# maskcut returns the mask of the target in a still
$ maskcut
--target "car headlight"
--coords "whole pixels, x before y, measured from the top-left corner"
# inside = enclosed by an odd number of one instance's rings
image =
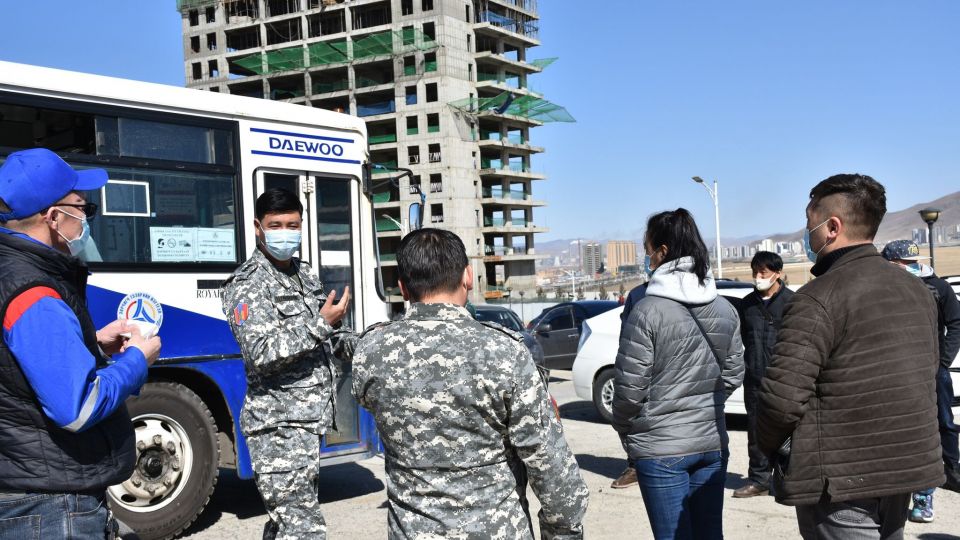
[[[580,338],[577,349],[578,354],[590,336],[592,332],[589,325],[587,321],[582,322],[582,329]]]

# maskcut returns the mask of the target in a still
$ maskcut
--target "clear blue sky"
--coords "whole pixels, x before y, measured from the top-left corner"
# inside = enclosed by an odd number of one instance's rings
[[[888,188],[888,209],[897,210],[960,190],[960,31],[960,2],[953,0],[812,0],[791,3],[762,0],[603,0],[578,11],[569,0],[540,0],[542,46],[530,51],[529,58],[560,56],[560,60],[532,79],[530,84],[577,117],[577,124],[553,124],[533,131],[532,141],[548,149],[533,162],[550,179],[535,183],[535,195],[550,205],[535,212],[535,221],[552,229],[543,239],[582,237],[627,238],[639,233],[648,214],[683,205],[694,212],[707,238],[714,236],[712,203],[704,190],[689,179],[694,175],[720,182],[722,236],[744,236],[800,229],[808,191],[818,181],[836,172],[860,172],[874,176]],[[5,4],[4,31],[0,33],[0,59],[178,85],[183,85],[182,37],[174,0],[104,0],[93,2],[46,0],[40,10],[29,1]]]

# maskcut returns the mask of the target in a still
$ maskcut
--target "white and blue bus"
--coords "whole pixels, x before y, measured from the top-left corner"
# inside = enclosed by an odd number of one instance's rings
[[[358,118],[310,107],[10,63],[0,62],[0,160],[14,151],[34,147],[49,147],[76,168],[95,167],[107,169],[110,180],[103,189],[85,195],[101,209],[91,224],[93,240],[84,255],[92,271],[88,287],[89,309],[98,327],[120,317],[158,324],[164,346],[140,395],[127,401],[137,434],[138,466],[129,481],[108,490],[114,512],[144,538],[167,538],[181,531],[199,515],[214,490],[219,467],[235,468],[241,479],[254,475],[238,420],[246,388],[243,361],[220,306],[219,285],[256,248],[253,226],[255,197],[267,188],[284,187],[299,194],[305,210],[301,258],[311,264],[328,290],[350,286],[354,298],[345,323],[359,329],[388,318],[378,267],[365,123]],[[344,365],[338,390],[337,429],[325,435],[321,463],[332,464],[366,458],[379,450],[375,424],[351,397],[350,365]]]

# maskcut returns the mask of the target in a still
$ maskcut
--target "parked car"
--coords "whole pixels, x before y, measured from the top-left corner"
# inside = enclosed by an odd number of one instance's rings
[[[583,322],[582,336],[573,366],[573,380],[576,393],[579,398],[592,401],[600,416],[607,422],[612,421],[612,410],[614,365],[619,345],[622,305],[618,308],[608,311]],[[747,283],[730,280],[717,280],[718,292],[739,309],[741,299],[753,290],[753,286]],[[741,386],[726,402],[726,412],[730,414],[746,414]]]
[[[514,311],[502,306],[488,304],[474,305],[476,319],[483,322],[493,322],[512,330],[519,332],[523,335],[525,345],[530,351],[535,363],[546,376],[549,381],[549,370],[545,366],[543,349],[533,334],[523,327],[521,319]]]
[[[528,324],[528,328],[542,346],[546,368],[570,370],[577,354],[578,343],[580,342],[582,325],[585,320],[621,306],[617,301],[601,300],[582,300],[584,301],[564,302],[548,308],[544,310]]]

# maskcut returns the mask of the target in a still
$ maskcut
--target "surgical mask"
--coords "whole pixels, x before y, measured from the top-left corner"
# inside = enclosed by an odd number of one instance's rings
[[[300,248],[302,232],[300,230],[288,229],[273,230],[267,231],[261,228],[264,236],[264,244],[270,254],[277,260],[284,261],[291,259],[294,253]]]
[[[649,255],[645,255],[644,264],[644,271],[645,273],[648,277],[652,275],[654,271],[655,270],[650,267],[651,258]]]
[[[818,251],[813,251],[810,244],[810,234],[829,221],[829,218],[811,230],[805,230],[803,241],[807,257],[810,262],[816,264],[819,254],[826,246],[828,242],[825,242],[823,246]]]
[[[918,263],[913,263],[903,267],[910,273],[915,276],[920,277],[922,272],[922,266]]]
[[[58,229],[56,232],[66,243],[70,254],[74,256],[78,256],[83,253],[91,236],[90,228],[85,216],[78,217],[68,212],[58,209],[57,210],[61,213],[81,221],[82,230],[80,234],[77,238],[71,240],[66,238]]]
[[[755,278],[755,286],[758,291],[763,292],[768,291],[777,280],[776,276],[772,276],[766,279],[760,278]]]

